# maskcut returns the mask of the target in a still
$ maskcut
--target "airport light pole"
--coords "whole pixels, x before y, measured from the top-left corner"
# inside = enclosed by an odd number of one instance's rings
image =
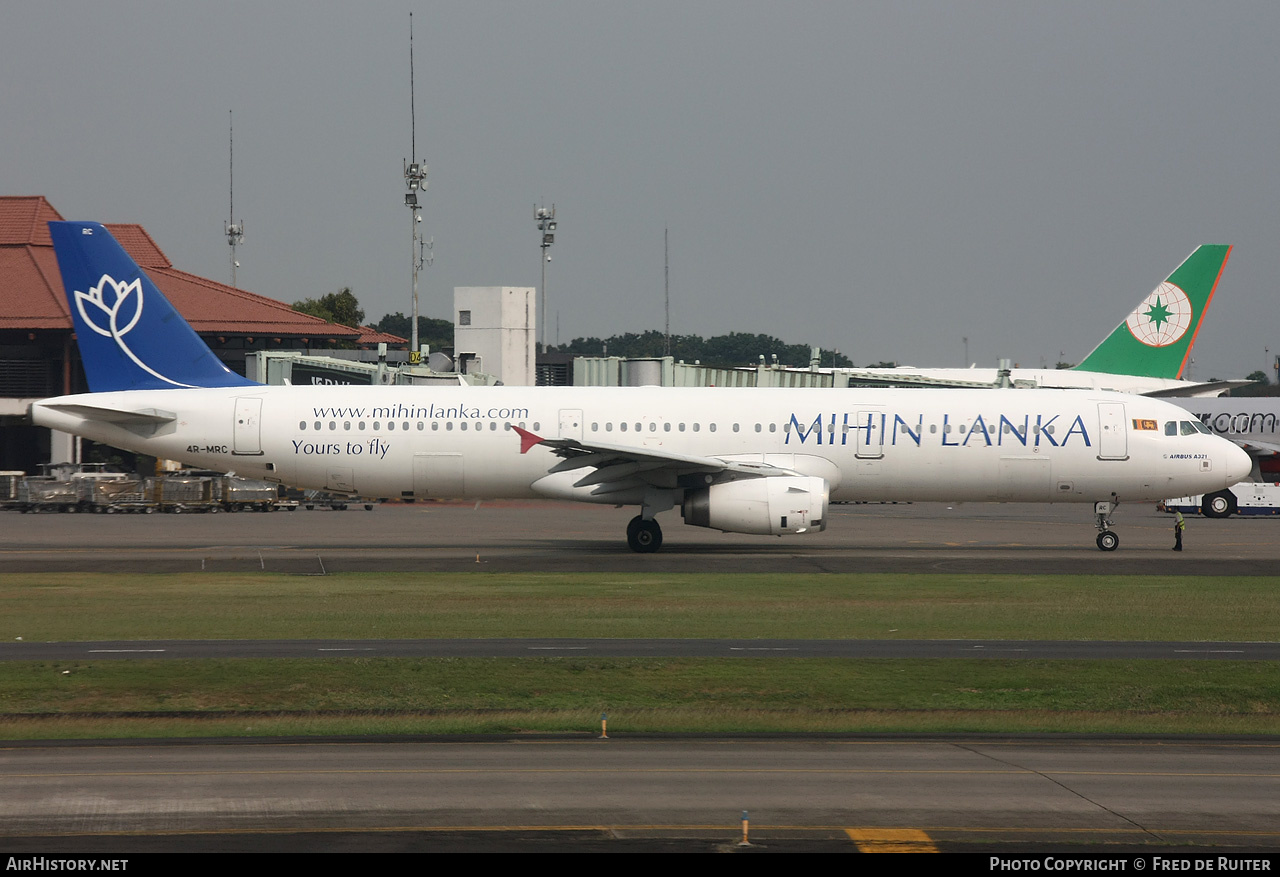
[[[237,287],[237,279],[236,272],[239,265],[236,251],[237,245],[244,243],[244,223],[234,220],[234,147],[232,114],[229,110],[229,145],[230,205],[228,222],[224,224],[224,233],[230,246],[230,255],[232,287]]]
[[[547,317],[546,290],[546,266],[550,261],[549,249],[554,242],[557,225],[555,218],[555,207],[554,202],[551,208],[539,207],[534,208],[535,221],[541,234],[541,241],[540,246],[542,253],[541,263],[542,267],[541,292],[541,317],[539,321],[539,342],[542,352],[546,353],[545,334],[545,328]]]

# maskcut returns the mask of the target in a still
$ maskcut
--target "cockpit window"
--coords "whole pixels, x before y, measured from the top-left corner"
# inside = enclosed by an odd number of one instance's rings
[[[1192,422],[1197,431],[1203,434],[1208,434],[1212,435],[1213,431],[1203,422],[1197,420]]]
[[[1164,434],[1167,436],[1173,436],[1177,435],[1177,422],[1169,421],[1164,424]]]
[[[1188,421],[1182,421],[1180,424],[1180,429],[1181,435],[1192,435],[1196,433],[1196,429],[1192,422]]]

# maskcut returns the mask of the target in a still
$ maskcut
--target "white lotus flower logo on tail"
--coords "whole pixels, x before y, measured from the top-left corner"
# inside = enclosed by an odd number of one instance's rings
[[[96,287],[91,287],[89,294],[76,290],[74,294],[79,313],[92,330],[101,335],[115,339],[118,345],[125,347],[121,338],[137,324],[142,312],[142,294],[140,277],[129,284],[123,284],[104,274]],[[120,326],[122,313],[130,317],[125,325]],[[91,305],[91,310],[86,310],[86,304]]]
[[[125,355],[143,370],[159,379],[175,386],[188,387],[192,385],[175,381],[159,373],[147,365],[129,348],[124,338],[137,324],[142,315],[143,305],[141,278],[126,284],[104,274],[97,285],[87,293],[76,290],[74,294],[76,306],[85,323],[93,332],[112,339]]]

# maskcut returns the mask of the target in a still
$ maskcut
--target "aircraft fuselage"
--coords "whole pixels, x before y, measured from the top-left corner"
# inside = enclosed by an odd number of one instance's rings
[[[583,472],[548,473],[558,460],[549,447],[535,446],[522,454],[515,426],[548,437],[668,454],[757,462],[824,478],[833,501],[886,500],[1092,502],[1115,494],[1124,500],[1150,500],[1220,490],[1248,474],[1248,460],[1241,450],[1223,439],[1201,433],[1166,435],[1165,422],[1191,419],[1185,411],[1160,400],[1105,392],[1034,390],[418,387],[366,388],[267,386],[110,392],[56,398],[32,405],[34,422],[133,451],[290,485],[365,497],[550,497],[612,503],[640,503],[645,489],[601,494],[591,484],[575,486]],[[670,467],[669,483],[648,479],[647,488],[683,490],[678,467]]]

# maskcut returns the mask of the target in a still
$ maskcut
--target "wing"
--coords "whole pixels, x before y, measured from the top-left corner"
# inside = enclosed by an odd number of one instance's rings
[[[1232,441],[1252,456],[1257,457],[1268,457],[1280,454],[1280,445],[1274,443],[1257,441],[1252,439],[1233,438]]]
[[[512,427],[520,435],[522,455],[540,444],[562,459],[547,471],[551,475],[578,470],[587,470],[572,486],[576,488],[594,486],[593,494],[597,495],[629,489],[641,485],[665,488],[688,486],[691,478],[702,484],[734,477],[769,477],[798,475],[797,470],[760,462],[679,454],[629,446],[619,446],[561,438],[555,439],[544,438],[519,427]]]

